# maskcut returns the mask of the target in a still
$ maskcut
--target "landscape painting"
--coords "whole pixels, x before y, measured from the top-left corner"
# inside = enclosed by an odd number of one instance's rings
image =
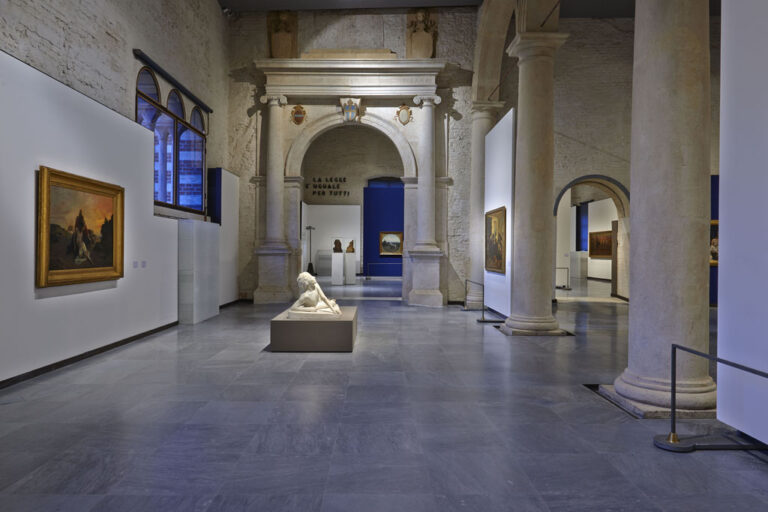
[[[506,264],[506,207],[501,207],[485,213],[485,268],[487,271],[505,274]]]
[[[390,232],[382,231],[380,234],[380,256],[401,256],[403,253],[403,232]]]
[[[589,258],[600,259],[612,259],[612,231],[602,231],[600,232],[593,232],[589,233]]]
[[[38,287],[117,279],[123,276],[123,191],[122,187],[80,177],[45,167],[41,167],[39,178],[37,275]]]

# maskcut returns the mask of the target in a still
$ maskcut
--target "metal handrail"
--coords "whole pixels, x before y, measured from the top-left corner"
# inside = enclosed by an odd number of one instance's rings
[[[478,319],[478,322],[483,323],[500,323],[505,320],[485,320],[485,311],[487,308],[484,301],[484,283],[480,283],[469,279],[465,279],[465,285],[464,289],[465,293],[464,309],[468,311],[467,305],[468,283],[472,283],[481,287],[482,291],[481,298],[482,307],[481,308],[481,319]]]
[[[728,449],[751,450],[767,450],[768,446],[759,443],[739,444],[698,444],[689,442],[682,444],[676,431],[676,375],[677,349],[728,366],[768,379],[768,373],[743,365],[677,344],[671,344],[671,419],[670,434],[655,436],[654,444],[659,448],[671,451],[682,452],[692,451],[696,449],[714,449],[723,450]]]

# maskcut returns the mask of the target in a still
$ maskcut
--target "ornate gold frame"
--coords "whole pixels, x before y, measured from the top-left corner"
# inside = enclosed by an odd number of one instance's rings
[[[506,274],[506,238],[507,234],[506,211],[506,207],[504,206],[489,211],[485,213],[484,222],[484,240],[483,244],[484,254],[484,267],[486,271],[502,274],[502,275]],[[502,256],[500,265],[498,266],[489,265],[487,252],[489,232],[488,231],[488,219],[491,219],[496,216],[504,220],[502,251],[500,256]]]
[[[45,287],[118,279],[124,276],[124,189],[119,186],[75,175],[47,167],[41,165],[38,180],[38,234],[36,276],[36,287]],[[113,263],[111,267],[104,267],[81,269],[49,270],[50,246],[50,191],[52,186],[64,187],[84,192],[93,193],[113,197]]]
[[[399,122],[404,126],[411,122],[413,119],[412,111],[407,105],[403,104],[397,109],[395,116],[395,120]],[[400,113],[405,110],[408,114],[408,118],[404,123],[400,118]]]
[[[380,231],[379,242],[380,256],[402,256],[403,252],[404,241],[403,232],[401,231]],[[384,251],[383,246],[383,237],[389,234],[393,234],[398,236],[400,240],[400,248],[399,252],[388,252]]]

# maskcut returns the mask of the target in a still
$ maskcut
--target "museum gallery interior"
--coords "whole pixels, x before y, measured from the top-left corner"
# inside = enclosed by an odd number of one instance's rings
[[[768,162],[768,1],[753,0],[0,0],[0,511],[303,511],[768,511],[768,343],[765,338]]]

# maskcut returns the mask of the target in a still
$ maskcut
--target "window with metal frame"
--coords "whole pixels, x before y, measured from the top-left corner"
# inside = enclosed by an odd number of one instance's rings
[[[145,67],[139,71],[136,90],[136,122],[154,132],[154,200],[157,205],[203,214],[205,209],[204,193],[205,187],[205,156],[206,136],[202,114],[198,106],[192,109],[189,121],[185,118],[184,104],[180,93],[176,89],[170,90],[165,106],[160,101],[161,97],[157,80],[151,68]]]

